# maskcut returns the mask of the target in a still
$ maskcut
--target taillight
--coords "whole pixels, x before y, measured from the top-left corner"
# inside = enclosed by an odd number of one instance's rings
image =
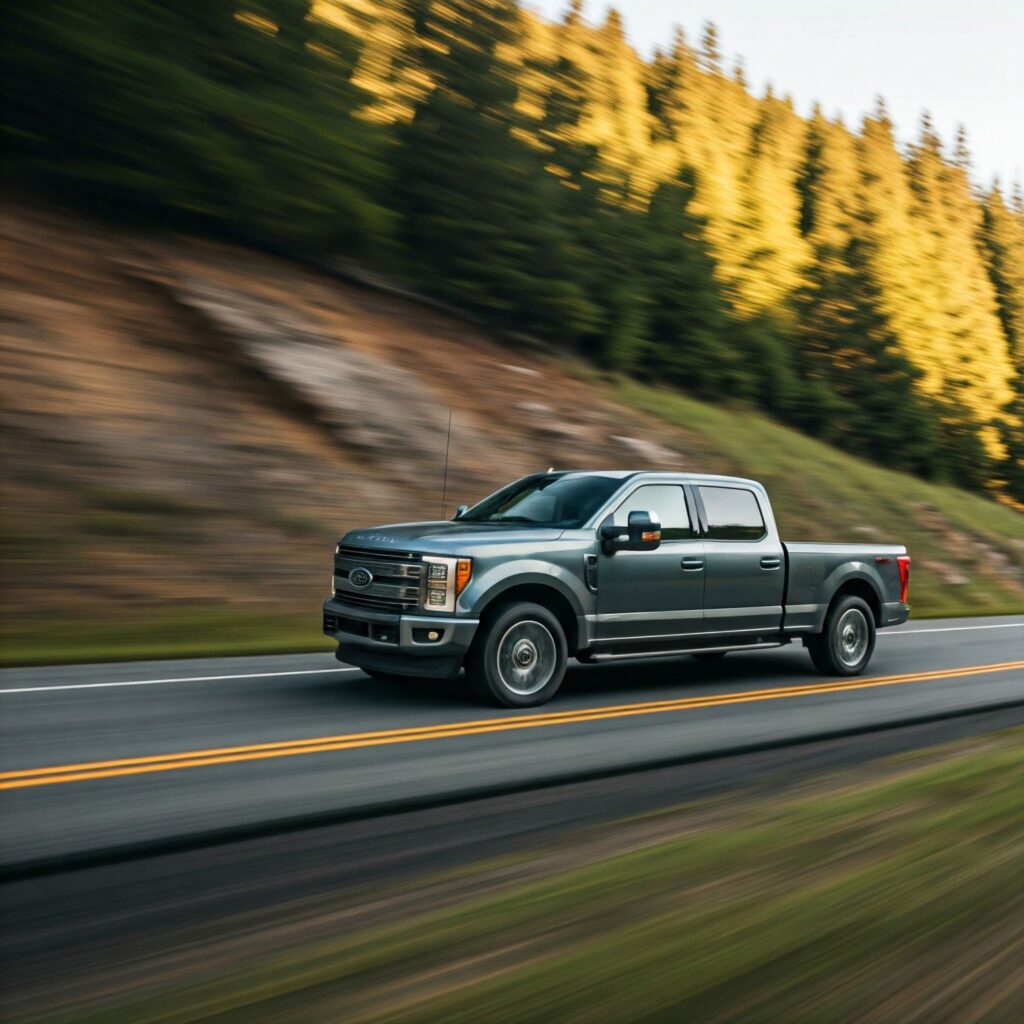
[[[910,567],[911,560],[910,556],[904,555],[897,557],[900,581],[900,594],[899,599],[900,603],[906,603],[908,598]]]

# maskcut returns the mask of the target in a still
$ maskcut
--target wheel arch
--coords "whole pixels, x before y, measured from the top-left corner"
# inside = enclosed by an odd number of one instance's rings
[[[581,635],[580,620],[582,613],[571,595],[566,594],[562,589],[546,581],[531,580],[514,583],[488,593],[480,613],[480,627],[477,631],[477,636],[484,635],[487,624],[502,607],[522,601],[534,603],[544,607],[555,616],[565,633],[567,649],[571,657],[578,649]]]
[[[864,576],[857,575],[848,577],[839,584],[829,602],[822,624],[822,629],[829,615],[840,600],[849,595],[858,597],[865,601],[872,613],[875,627],[879,628],[882,624],[882,611],[883,605],[881,597],[872,581]]]

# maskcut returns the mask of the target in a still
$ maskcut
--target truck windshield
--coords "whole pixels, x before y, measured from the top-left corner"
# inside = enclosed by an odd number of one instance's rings
[[[579,528],[593,516],[622,483],[620,478],[608,476],[546,473],[523,478],[501,489],[471,508],[460,517],[459,521],[498,523],[510,523],[572,529]]]

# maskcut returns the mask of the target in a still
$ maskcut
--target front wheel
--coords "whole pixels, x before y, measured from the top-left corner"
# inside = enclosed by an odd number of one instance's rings
[[[838,601],[828,614],[823,632],[807,640],[807,646],[815,666],[823,674],[850,676],[861,674],[866,668],[873,654],[876,636],[874,618],[870,608],[861,598],[850,595]]]
[[[528,602],[517,602],[502,609],[487,623],[481,627],[481,634],[477,636],[466,665],[467,674],[477,694],[486,701],[508,707],[530,707],[545,703],[557,692],[565,673],[567,661],[567,645],[564,632],[557,618],[543,606]]]

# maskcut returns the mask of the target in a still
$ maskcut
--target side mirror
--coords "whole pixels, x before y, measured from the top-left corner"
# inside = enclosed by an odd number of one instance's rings
[[[457,509],[455,519],[461,518],[464,513],[468,511],[469,507],[467,504],[460,504]]]
[[[658,549],[661,541],[661,524],[656,514],[648,511],[634,510],[628,514],[628,525],[624,527],[608,523],[604,524],[599,531],[605,553],[610,554],[622,550],[634,550],[641,551]]]
[[[653,550],[660,546],[661,538],[661,524],[656,514],[648,511],[635,510],[629,513],[628,520],[628,531],[630,550]]]

